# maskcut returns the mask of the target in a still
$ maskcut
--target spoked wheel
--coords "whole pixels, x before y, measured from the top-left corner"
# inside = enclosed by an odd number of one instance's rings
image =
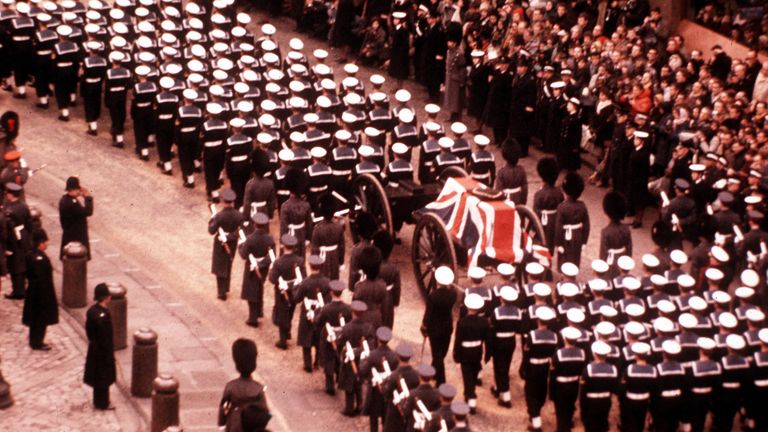
[[[533,244],[543,247],[547,246],[543,227],[537,215],[529,208],[523,205],[516,205],[515,208],[520,218],[522,231],[526,233],[528,237],[532,240]],[[526,262],[524,262],[517,267],[518,279],[527,283],[526,276],[524,269]]]
[[[468,177],[469,175],[464,169],[458,166],[449,166],[442,171],[438,179],[441,185],[446,183],[448,178],[463,177]]]
[[[444,223],[433,214],[425,213],[419,220],[414,229],[412,245],[412,259],[415,278],[420,290],[425,297],[435,288],[434,271],[439,266],[448,266],[456,275],[457,267],[457,259],[453,243],[446,230]]]
[[[355,203],[359,207],[358,211],[363,211],[371,214],[376,221],[378,229],[387,231],[390,235],[394,235],[392,215],[390,205],[384,189],[377,178],[369,174],[360,174],[353,182],[353,191]]]

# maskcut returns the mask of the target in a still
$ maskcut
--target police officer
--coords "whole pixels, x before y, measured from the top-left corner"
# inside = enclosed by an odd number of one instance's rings
[[[169,76],[160,77],[159,83],[161,90],[155,97],[155,126],[158,155],[158,160],[157,165],[163,174],[172,175],[172,170],[171,159],[172,155],[171,151],[174,141],[174,132],[180,99],[178,94],[173,91],[176,84],[175,79]]]
[[[359,373],[360,377],[367,382],[363,404],[362,413],[369,417],[370,431],[377,432],[380,419],[383,420],[385,414],[386,406],[384,397],[381,391],[381,387],[387,376],[396,366],[398,362],[397,355],[388,345],[392,337],[392,330],[388,327],[382,326],[377,329],[375,334],[378,344],[361,363]]]
[[[248,326],[259,327],[259,319],[263,317],[263,299],[264,287],[275,252],[275,242],[269,231],[269,219],[265,213],[257,213],[250,218],[256,228],[237,249],[244,262],[244,267],[241,298],[247,301],[249,313],[246,322]]]
[[[593,361],[588,364],[582,375],[580,386],[580,411],[585,430],[605,432],[609,430],[608,417],[611,407],[611,395],[617,393],[619,381],[619,374],[617,369],[613,364],[606,362],[606,357],[611,351],[611,347],[603,341],[595,341],[591,346]]]
[[[362,317],[369,308],[363,301],[355,300],[351,303],[352,315],[352,320],[342,327],[337,343],[337,350],[341,363],[339,374],[338,387],[345,392],[345,405],[342,414],[349,417],[353,417],[359,414],[362,406],[362,383],[358,375],[361,353],[365,351],[363,346],[373,344],[373,326]]]
[[[133,121],[135,145],[136,145],[135,152],[142,161],[149,161],[149,136],[154,133],[152,118],[154,108],[153,106],[158,89],[155,83],[149,80],[149,75],[152,69],[148,66],[143,64],[136,67],[135,70],[138,80],[133,87],[133,97],[131,105],[131,117]]]
[[[580,376],[586,364],[586,354],[584,350],[575,345],[582,333],[577,327],[567,326],[560,331],[564,346],[558,349],[552,359],[549,388],[550,398],[554,402],[556,418],[556,430],[560,432],[571,431],[576,402],[579,392],[579,382]]]
[[[477,402],[475,390],[483,358],[484,346],[489,337],[490,325],[487,318],[480,315],[484,305],[483,298],[476,294],[470,294],[465,297],[464,304],[468,310],[467,315],[460,319],[457,324],[454,341],[453,360],[461,365],[462,378],[464,386],[464,395],[472,413],[476,412]]]
[[[486,356],[492,357],[495,382],[496,386],[491,390],[498,396],[498,405],[508,408],[512,407],[509,380],[509,371],[516,344],[517,334],[521,332],[523,316],[519,308],[513,304],[518,300],[518,291],[511,286],[505,285],[500,288],[501,305],[493,309],[490,318],[493,331],[492,336]]]
[[[111,122],[110,131],[112,138],[112,145],[116,147],[123,147],[124,143],[124,127],[126,116],[126,109],[127,91],[131,77],[131,71],[123,66],[123,62],[126,58],[125,54],[120,51],[112,51],[109,55],[109,59],[111,63],[111,68],[107,70],[105,88],[105,104],[109,111]]]
[[[212,264],[212,273],[217,277],[217,295],[220,300],[226,300],[229,290],[232,262],[234,258],[238,235],[238,231],[243,221],[242,215],[232,206],[235,199],[234,192],[230,188],[222,192],[222,209],[214,214],[209,221],[208,228],[209,234],[214,236]]]
[[[434,271],[435,288],[429,292],[426,302],[426,307],[421,326],[422,335],[429,339],[430,349],[432,356],[432,365],[436,371],[436,381],[439,385],[445,383],[445,374],[444,359],[447,354],[453,329],[453,308],[457,298],[457,293],[453,286],[454,278],[454,273],[449,267],[441,266]]]
[[[548,328],[549,323],[555,319],[556,315],[554,310],[548,306],[543,306],[535,309],[535,315],[530,318],[536,320],[536,327],[527,333],[523,341],[524,358],[521,367],[521,376],[525,381],[524,392],[531,430],[541,430],[542,426],[541,415],[541,410],[547,397],[547,389],[551,357],[556,352],[558,341],[557,334]]]
[[[318,364],[317,352],[319,339],[319,331],[314,325],[317,311],[320,307],[330,300],[330,280],[320,273],[324,259],[317,255],[310,255],[307,261],[310,269],[308,276],[298,283],[293,293],[293,303],[301,306],[299,320],[297,343],[302,349],[304,368],[305,372],[311,373],[314,365]],[[313,364],[311,350],[313,346],[316,350]]]
[[[339,359],[337,354],[336,345],[337,336],[343,326],[352,319],[352,314],[350,306],[343,302],[341,298],[344,290],[344,284],[338,280],[334,280],[330,282],[331,301],[323,306],[317,315],[316,322],[317,328],[320,329],[320,338],[319,342],[318,353],[325,378],[325,392],[331,396],[335,395],[335,391],[334,382],[339,370]]]
[[[97,136],[97,121],[101,115],[102,95],[102,90],[104,79],[108,65],[107,60],[100,55],[100,51],[103,47],[102,43],[98,41],[89,41],[84,44],[89,54],[83,61],[83,69],[80,88],[84,103],[85,119],[88,124],[88,135]]]

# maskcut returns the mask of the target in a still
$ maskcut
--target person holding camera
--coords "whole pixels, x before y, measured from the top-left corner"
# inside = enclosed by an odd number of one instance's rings
[[[91,260],[91,254],[89,242],[87,218],[92,216],[94,210],[93,199],[88,190],[80,185],[79,178],[72,176],[67,179],[65,188],[66,192],[59,201],[59,216],[62,229],[62,236],[60,254],[60,259],[64,258],[64,249],[67,244],[71,242],[78,242],[86,246],[88,259]]]

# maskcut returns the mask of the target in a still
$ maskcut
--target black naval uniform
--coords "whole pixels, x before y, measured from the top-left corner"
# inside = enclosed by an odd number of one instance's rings
[[[682,364],[673,360],[666,360],[656,365],[658,376],[656,391],[652,403],[652,415],[654,428],[660,432],[674,432],[678,430],[679,421],[681,417],[684,401],[686,377],[685,376],[685,370]]]
[[[427,298],[425,312],[422,323],[422,331],[425,337],[429,337],[430,349],[432,356],[432,365],[436,370],[435,380],[438,385],[446,382],[445,372],[444,359],[448,352],[451,335],[453,331],[453,316],[452,311],[458,295],[453,287],[435,289],[430,292]]]
[[[109,68],[106,75],[106,84],[104,96],[105,104],[109,111],[111,122],[110,130],[114,142],[122,145],[122,139],[126,117],[126,110],[127,90],[131,76],[130,71],[122,66]]]
[[[201,131],[201,136],[204,176],[206,191],[209,198],[214,197],[214,192],[217,192],[221,185],[220,176],[225,164],[227,147],[225,144],[228,134],[228,126],[226,122],[220,118],[212,116],[202,124]]]
[[[518,307],[511,304],[506,304],[495,308],[491,314],[492,336],[488,349],[493,360],[493,369],[496,386],[496,390],[500,395],[510,390],[509,375],[509,371],[516,344],[516,340],[517,334],[522,330],[522,322],[523,316],[521,311]]]
[[[611,398],[612,394],[617,393],[619,376],[617,368],[612,364],[605,362],[590,362],[584,370],[582,378],[580,397],[580,409],[582,421],[586,430],[590,431],[607,432],[609,429],[608,418],[612,403]]]
[[[268,275],[271,262],[269,250],[275,251],[275,241],[266,229],[258,227],[246,238],[246,241],[239,246],[239,254],[245,261],[241,295],[241,299],[248,301],[249,313],[247,323],[251,325],[258,324],[258,319],[263,317],[263,302],[264,284]]]
[[[250,179],[251,170],[249,160],[249,156],[252,149],[252,139],[246,135],[239,133],[235,133],[226,140],[226,172],[232,188],[236,194],[235,206],[239,209],[242,205],[246,182]]]
[[[621,430],[629,432],[634,431],[642,432],[645,428],[645,421],[649,408],[652,394],[656,386],[657,376],[657,372],[653,365],[633,363],[628,365],[623,374],[623,389],[620,400],[621,416]]]
[[[556,333],[548,329],[534,329],[527,334],[524,340],[524,357],[522,367],[522,376],[525,381],[524,391],[528,415],[532,419],[540,416],[541,410],[547,398],[547,389],[551,358],[557,349],[558,338]]]
[[[135,153],[141,157],[148,158],[148,138],[153,132],[153,105],[158,89],[157,85],[154,82],[148,81],[136,83],[133,88],[133,98],[131,106],[131,117],[133,120],[133,124],[135,144]]]
[[[555,407],[556,421],[556,431],[565,432],[572,429],[573,418],[579,393],[579,380],[586,363],[586,354],[583,349],[575,346],[559,348],[553,357],[550,375],[549,393]]]
[[[64,40],[55,45],[54,49],[55,57],[54,61],[56,68],[54,75],[55,93],[58,108],[61,110],[68,109],[72,104],[72,95],[76,93],[79,67],[79,62],[80,50],[77,44],[71,41]]]
[[[89,123],[95,122],[99,119],[101,112],[102,99],[101,99],[103,83],[108,65],[107,60],[103,57],[96,54],[92,54],[84,59],[83,64],[83,73],[80,88],[84,103],[85,117],[85,121]]]
[[[476,394],[475,389],[477,385],[478,375],[481,370],[484,350],[484,345],[487,341],[491,332],[489,323],[486,317],[474,314],[463,317],[457,323],[454,341],[453,358],[455,362],[461,365],[462,378],[464,386],[464,397],[468,402],[476,399]]]
[[[722,372],[722,368],[720,364],[712,360],[707,359],[694,361],[689,372],[689,379],[690,385],[688,394],[686,398],[689,409],[688,413],[691,426],[693,431],[703,431],[705,422],[707,415],[712,408],[713,397],[713,393],[720,391],[720,383]]]
[[[50,87],[54,78],[53,57],[53,51],[58,39],[56,31],[47,28],[37,32],[35,36],[35,69],[34,73],[35,77],[35,89],[37,96],[41,101],[42,107],[47,107],[48,103],[48,99],[52,93]]]
[[[189,179],[191,179],[194,171],[195,159],[198,152],[200,127],[203,121],[203,112],[198,106],[189,103],[179,107],[177,111],[177,126],[175,132],[175,137],[178,150],[182,176],[186,185],[194,182]],[[242,191],[235,188],[234,182],[231,186],[236,193],[235,207],[239,208],[242,203],[238,200],[242,195]]]
[[[217,291],[219,299],[226,299],[227,293],[229,292],[232,263],[236,250],[238,235],[238,231],[243,220],[242,215],[235,209],[231,207],[226,207],[214,215],[209,221],[208,230],[213,236],[212,273],[217,277]],[[226,238],[225,242],[220,236],[221,233]]]
[[[155,126],[159,163],[164,173],[171,174],[171,151],[174,141],[174,132],[178,107],[180,100],[177,94],[171,91],[164,91],[157,94],[155,102],[156,106],[155,117]]]

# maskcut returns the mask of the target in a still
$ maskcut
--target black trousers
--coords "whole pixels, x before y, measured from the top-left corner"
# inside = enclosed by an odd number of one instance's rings
[[[205,148],[203,152],[203,161],[204,175],[207,193],[209,194],[213,191],[218,190],[221,186],[221,182],[220,177],[225,164],[225,147],[223,144],[214,148]],[[191,174],[193,166],[189,169]]]
[[[46,333],[47,325],[34,324],[36,325],[30,325],[29,330],[29,343],[30,347],[35,348],[40,348],[43,344]]]
[[[11,273],[12,291],[12,295],[17,296],[25,296],[25,273],[15,273],[17,274]]]
[[[353,412],[361,409],[362,403],[362,390],[361,386],[358,382],[351,391],[345,391],[345,406],[344,408],[345,412]]]
[[[131,115],[133,120],[133,124],[135,145],[135,150],[136,154],[140,154],[141,150],[148,148],[149,144],[148,141],[149,135],[153,134],[153,124],[152,109],[133,107],[131,111]]]
[[[478,375],[481,369],[481,365],[480,362],[461,362],[461,371],[464,389],[464,396],[466,400],[472,399],[476,399],[476,390]]]
[[[174,141],[174,126],[173,121],[161,120],[157,119],[156,122],[156,134],[158,155],[160,162],[171,162],[171,151]]]
[[[49,59],[43,58],[44,59],[38,58],[36,64],[35,81],[34,86],[38,98],[51,96],[52,92],[50,86],[52,82],[52,63]],[[46,56],[38,56],[42,57]]]
[[[575,411],[579,385],[577,381],[573,383],[563,383],[553,384],[550,389],[550,393],[554,403],[556,418],[556,430],[559,432],[570,432],[572,429],[573,418]]]
[[[85,118],[86,122],[94,122],[98,120],[101,114],[101,91],[102,87],[101,82],[88,84],[86,83],[81,84],[81,93],[83,98]]]
[[[674,432],[678,430],[681,415],[682,399],[678,397],[676,398],[661,398],[655,401],[652,412],[653,425],[656,432]]]
[[[221,297],[222,296],[226,296],[229,291],[230,287],[230,278],[228,277],[217,277],[217,295]]]
[[[509,371],[515,347],[514,342],[510,348],[506,347],[503,349],[495,349],[493,355],[493,369],[497,392],[501,393],[506,392],[510,390],[510,384]]]
[[[257,323],[258,319],[262,317],[261,307],[260,303],[248,301],[248,321],[250,323]]]
[[[109,111],[111,122],[110,132],[114,136],[124,134],[126,117],[126,102],[124,98],[111,102],[107,106]]]
[[[636,401],[623,398],[620,404],[620,410],[621,428],[622,432],[642,432],[645,428],[645,422],[649,404],[649,401]]]
[[[58,109],[66,109],[72,106],[72,95],[76,92],[77,86],[77,72],[69,70],[71,68],[59,68],[54,68],[54,82],[55,80],[54,90]]]
[[[279,331],[279,337],[281,342],[286,342],[289,338],[290,340],[290,324],[286,325],[288,326],[280,326],[278,327]]]
[[[197,134],[177,132],[176,137],[177,145],[179,153],[179,160],[183,176],[188,176],[193,174],[194,170],[194,161],[196,157],[197,138]]]
[[[610,412],[612,402],[610,397],[604,398],[589,398],[585,396],[581,398],[580,403],[581,416],[585,431],[596,432],[607,432],[609,428],[608,416]]]
[[[689,395],[688,401],[689,413],[689,420],[691,424],[691,430],[694,432],[703,432],[707,416],[711,407],[711,397],[707,396]]]
[[[529,417],[536,417],[540,416],[541,410],[546,400],[547,396],[548,374],[549,364],[541,365],[528,365],[526,369],[525,378],[524,393]]]
[[[435,377],[437,386],[438,386],[446,382],[445,372],[444,359],[447,354],[450,342],[451,334],[449,333],[445,335],[438,334],[429,336],[430,349],[432,354],[432,365],[435,369],[436,373]]]
[[[109,386],[102,387],[93,387],[93,404],[95,408],[100,409],[105,409],[109,407],[110,403]]]
[[[312,347],[302,347],[302,349],[303,363],[305,368],[310,369],[313,367],[312,354]],[[315,361],[317,361],[317,351],[316,354]]]

